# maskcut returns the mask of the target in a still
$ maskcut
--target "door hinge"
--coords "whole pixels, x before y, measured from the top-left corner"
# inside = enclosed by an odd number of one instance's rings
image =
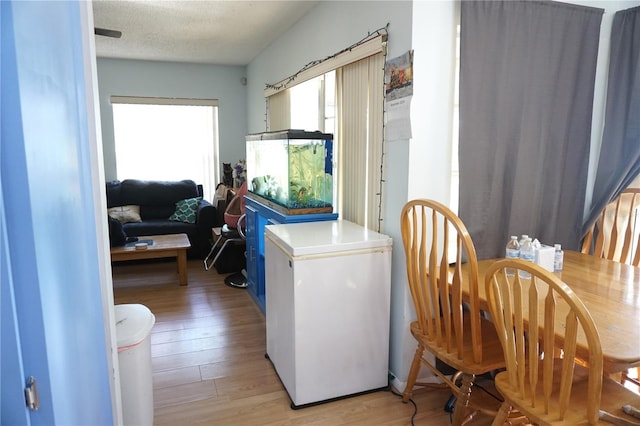
[[[28,380],[28,383],[25,389],[25,394],[26,404],[29,409],[35,411],[39,410],[39,401],[37,385],[35,378],[31,375]]]

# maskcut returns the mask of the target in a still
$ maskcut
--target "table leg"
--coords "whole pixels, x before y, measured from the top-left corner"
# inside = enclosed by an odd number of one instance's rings
[[[177,261],[179,280],[179,285],[188,285],[187,266],[187,261],[186,250],[178,250],[177,257]]]

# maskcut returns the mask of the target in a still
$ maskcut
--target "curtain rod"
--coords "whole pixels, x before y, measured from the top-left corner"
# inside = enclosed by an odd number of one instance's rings
[[[308,70],[327,61],[334,59],[345,53],[350,52],[356,48],[380,37],[382,37],[382,43],[387,41],[389,23],[385,26],[380,28],[369,34],[359,41],[340,51],[323,59],[310,62],[294,74],[284,79],[277,83],[271,84],[267,83],[264,90],[274,93],[286,88],[303,73]]]

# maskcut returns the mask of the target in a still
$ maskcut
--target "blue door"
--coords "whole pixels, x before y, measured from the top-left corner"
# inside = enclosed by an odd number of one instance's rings
[[[114,423],[111,378],[109,339],[105,330],[105,312],[101,287],[104,265],[102,253],[104,223],[96,212],[100,197],[93,188],[100,179],[100,167],[96,168],[95,129],[90,122],[88,110],[93,94],[87,83],[88,28],[90,4],[72,1],[48,2],[0,1],[0,95],[0,342],[1,346],[0,361],[0,424],[23,425],[105,425]],[[31,375],[37,381],[40,408],[36,412],[26,407],[24,390]]]

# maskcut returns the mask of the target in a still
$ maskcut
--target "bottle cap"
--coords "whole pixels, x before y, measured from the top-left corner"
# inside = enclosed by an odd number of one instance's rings
[[[561,244],[555,244],[554,246],[555,250],[561,250]]]
[[[517,236],[513,235],[509,237],[512,239],[517,239]]]

